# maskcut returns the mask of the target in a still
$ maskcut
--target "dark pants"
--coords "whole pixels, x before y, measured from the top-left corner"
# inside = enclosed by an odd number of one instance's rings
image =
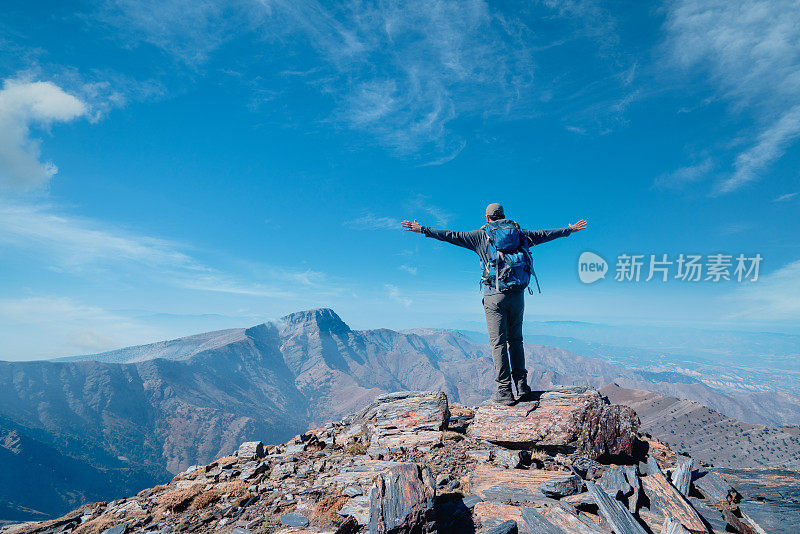
[[[512,379],[516,386],[518,395],[528,391],[522,330],[524,309],[524,291],[518,291],[484,296],[483,303],[485,311],[490,344],[496,376],[495,380],[500,391],[511,389]]]

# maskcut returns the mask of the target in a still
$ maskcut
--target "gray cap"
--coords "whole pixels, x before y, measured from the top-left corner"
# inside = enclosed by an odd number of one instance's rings
[[[498,203],[492,203],[487,206],[486,211],[486,215],[495,220],[499,219],[503,219],[505,217],[504,212],[503,206]]]

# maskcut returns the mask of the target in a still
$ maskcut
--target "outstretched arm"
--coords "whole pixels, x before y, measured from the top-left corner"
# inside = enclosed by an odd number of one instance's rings
[[[583,219],[566,227],[556,229],[536,230],[534,231],[524,230],[525,235],[528,237],[532,245],[536,245],[542,243],[561,237],[567,236],[574,232],[587,228],[587,221]]]
[[[475,251],[476,251],[479,244],[481,230],[466,232],[457,232],[441,229],[435,229],[420,225],[416,220],[412,221],[405,220],[401,223],[403,228],[407,231],[421,233],[427,237],[430,237]]]

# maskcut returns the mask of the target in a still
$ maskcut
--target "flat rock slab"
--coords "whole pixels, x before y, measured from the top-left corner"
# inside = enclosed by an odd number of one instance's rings
[[[612,405],[594,389],[581,387],[542,392],[538,407],[533,407],[531,403],[522,403],[512,406],[491,403],[480,406],[468,431],[472,437],[513,447],[539,446],[544,447],[563,447],[593,460],[604,454],[630,454],[639,424],[639,418],[631,408],[619,405]]]
[[[497,501],[509,503],[522,503],[537,504],[553,501],[541,491],[541,484],[552,481],[558,481],[567,476],[575,476],[566,471],[550,471],[534,469],[527,470],[515,469],[507,469],[478,465],[470,476],[470,488],[473,493],[486,501]]]
[[[369,492],[370,514],[368,529],[369,534],[423,534],[435,532],[436,528],[434,508],[435,484],[430,469],[413,463],[407,463],[393,468],[376,478],[375,483]]]
[[[385,448],[391,452],[400,448],[411,448],[441,442],[441,431],[447,427],[449,416],[447,396],[441,392],[404,391],[380,396],[359,415],[365,426],[370,437],[370,448],[377,450]]]
[[[474,513],[480,520],[486,532],[512,521],[516,523],[519,534],[562,534],[566,533],[575,534],[606,534],[601,530],[565,530],[554,524],[542,514],[542,510],[534,507],[482,502],[475,506]],[[576,516],[575,520],[579,523],[581,529],[584,525]]]
[[[648,458],[648,475],[641,479],[644,491],[651,503],[651,508],[654,507],[666,517],[681,524],[688,532],[699,534],[707,534],[708,530],[700,516],[690,503],[669,481],[662,472],[654,459]]]
[[[559,502],[549,506],[542,507],[537,509],[540,514],[549,522],[561,531],[573,534],[608,534],[608,531],[604,529],[589,519],[580,516],[572,507]]]
[[[302,514],[295,512],[291,512],[281,516],[280,521],[282,525],[292,527],[305,527],[309,525],[309,521],[307,517]]]

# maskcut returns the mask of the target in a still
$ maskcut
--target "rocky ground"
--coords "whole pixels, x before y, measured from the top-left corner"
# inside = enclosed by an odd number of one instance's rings
[[[128,532],[319,533],[507,533],[644,534],[718,533],[732,531],[748,534],[765,532],[738,507],[740,496],[716,471],[671,451],[668,446],[638,432],[639,419],[631,408],[612,404],[596,390],[579,387],[542,392],[538,400],[507,407],[488,403],[474,409],[449,404],[444,392],[401,392],[380,396],[362,412],[297,436],[284,445],[242,444],[237,454],[189,469],[168,483],[116,501],[88,504],[56,520],[7,526],[3,534],[50,533],[124,534]]]

